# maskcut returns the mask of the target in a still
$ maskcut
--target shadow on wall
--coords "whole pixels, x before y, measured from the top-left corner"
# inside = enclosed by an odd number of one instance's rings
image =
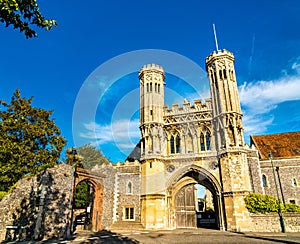
[[[72,178],[70,174],[65,173],[61,176],[59,172],[53,168],[47,170],[27,181],[28,187],[21,186],[15,189],[11,197],[11,204],[17,207],[11,209],[11,217],[6,226],[6,230],[5,241],[20,241],[39,240],[62,239],[66,238],[66,232],[68,227],[70,200],[70,186]]]

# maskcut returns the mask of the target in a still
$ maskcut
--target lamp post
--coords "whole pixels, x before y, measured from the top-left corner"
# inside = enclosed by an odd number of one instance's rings
[[[273,162],[272,158],[273,160],[273,155],[270,151],[269,156],[269,158],[271,162],[273,174],[275,186],[278,200],[279,207],[278,208],[278,212],[280,220],[281,230],[284,234],[286,232],[285,227],[284,219],[282,213],[281,204],[281,200],[280,200],[278,188],[275,175],[275,171]]]
[[[74,168],[74,164],[76,159],[77,151],[73,146],[70,154],[73,155],[72,161],[73,159],[72,168],[72,172],[70,188],[70,199],[68,207],[68,220],[66,228],[66,239],[69,239],[72,231],[73,215],[71,208],[72,206],[73,191],[74,177],[75,170]],[[71,212],[71,217],[70,215]]]

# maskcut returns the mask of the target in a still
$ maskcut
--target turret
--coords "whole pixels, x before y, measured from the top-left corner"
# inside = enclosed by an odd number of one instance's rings
[[[164,81],[165,77],[163,68],[161,66],[154,64],[150,64],[143,66],[139,73],[140,87],[140,129],[142,134],[141,147],[141,151],[142,155],[146,155],[153,154],[161,152],[161,142],[163,131],[162,129],[163,125],[164,101],[164,87],[165,83]]]
[[[213,119],[216,135],[217,148],[226,148],[234,146],[243,146],[243,138],[242,115],[239,96],[234,67],[234,55],[230,52],[224,49],[222,50],[215,51],[206,58],[206,70],[207,70],[210,82],[210,86],[213,110]]]

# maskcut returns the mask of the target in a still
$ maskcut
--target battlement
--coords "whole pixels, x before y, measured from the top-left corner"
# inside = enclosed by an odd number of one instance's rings
[[[219,58],[223,56],[227,56],[228,58],[228,56],[233,60],[234,60],[234,56],[233,53],[225,49],[222,50],[214,51],[207,57],[206,56],[206,60],[205,58],[207,64],[209,62],[216,58]]]
[[[203,111],[207,111],[212,109],[211,100],[211,98],[207,98],[203,104],[201,99],[197,100],[194,100],[194,104],[192,105],[189,103],[191,102],[186,99],[185,98],[182,106],[179,105],[179,103],[172,104],[172,106],[170,109],[168,105],[165,105],[164,108],[164,115],[166,116],[173,115],[177,115],[186,113],[190,113]]]
[[[148,65],[144,65],[139,72],[139,77],[143,72],[148,71],[154,71],[159,72],[164,74],[164,70],[162,66],[155,64],[146,64]]]

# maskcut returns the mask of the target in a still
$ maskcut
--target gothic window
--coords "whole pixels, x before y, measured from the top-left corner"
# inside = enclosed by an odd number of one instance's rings
[[[213,74],[214,82],[216,82],[216,71],[214,71],[214,76]]]
[[[134,220],[134,207],[125,207],[124,210],[124,219],[127,220]]]
[[[157,83],[155,83],[155,92],[157,92]]]
[[[223,69],[223,76],[225,80],[227,78],[226,69]]]
[[[160,93],[160,84],[158,84],[158,93]]]
[[[205,149],[204,136],[202,132],[201,131],[200,138],[200,145],[201,151],[205,151]]]
[[[132,183],[129,181],[127,185],[126,192],[126,193],[131,194],[132,192]]]
[[[295,188],[296,187],[298,186],[296,178],[293,178],[292,180],[292,184]]]
[[[170,148],[171,154],[174,154],[175,152],[175,145],[174,138],[175,137],[171,136],[170,141]]]
[[[210,141],[210,134],[208,133],[206,133],[206,150],[211,150]]]
[[[267,187],[267,180],[266,175],[262,175],[262,179],[263,187]]]
[[[180,138],[177,134],[176,141],[176,153],[180,153]]]
[[[152,81],[150,84],[150,92],[152,92]]]
[[[146,84],[147,90],[148,93],[149,91],[149,83]]]

